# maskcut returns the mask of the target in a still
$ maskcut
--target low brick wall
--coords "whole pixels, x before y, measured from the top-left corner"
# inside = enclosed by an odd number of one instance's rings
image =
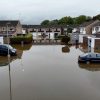
[[[88,38],[87,37],[83,37],[83,45],[88,46]]]

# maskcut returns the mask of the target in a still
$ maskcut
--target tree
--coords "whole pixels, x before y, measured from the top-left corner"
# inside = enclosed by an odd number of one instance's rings
[[[68,18],[67,16],[67,24],[70,25],[74,24],[74,22],[73,18],[69,16]]]
[[[50,20],[49,22],[49,20],[45,20],[40,24],[43,25],[49,25]]]
[[[61,18],[58,23],[58,24],[63,25],[67,25],[67,16],[62,18]]]
[[[100,20],[100,14],[95,16],[94,15],[93,20]]]
[[[51,21],[48,23],[51,25],[58,25],[58,20],[56,19]]]
[[[40,24],[43,25],[79,25],[85,22],[93,20],[100,20],[100,14],[98,15],[93,17],[93,18],[89,16],[81,15],[77,17],[71,17],[69,16],[63,17],[60,19],[59,20],[57,19],[49,21],[50,20],[45,20]]]
[[[88,16],[87,15],[86,21],[88,21],[92,20],[92,17]]]
[[[78,17],[76,17],[75,22],[77,24],[81,24],[87,20],[87,17],[85,15],[81,15]]]
[[[72,33],[72,31],[73,29],[69,27],[67,30],[67,33]]]

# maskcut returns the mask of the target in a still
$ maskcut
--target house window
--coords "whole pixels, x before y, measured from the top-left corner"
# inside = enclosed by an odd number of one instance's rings
[[[11,31],[14,29],[10,28],[10,32]]]
[[[99,27],[95,27],[95,31],[98,32],[99,31]]]
[[[80,28],[81,32],[85,31],[85,28],[81,28],[81,30]]]
[[[3,26],[2,31],[6,31],[5,26],[4,28]]]
[[[85,28],[83,28],[83,31],[85,31]]]
[[[9,31],[15,31],[15,27],[9,27]]]

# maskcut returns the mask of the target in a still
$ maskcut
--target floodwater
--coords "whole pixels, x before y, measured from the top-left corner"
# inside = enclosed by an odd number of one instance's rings
[[[16,45],[15,48],[19,49],[18,53],[19,52],[17,57],[11,57],[10,60],[10,65],[7,58],[8,57],[0,57],[0,100],[100,100],[100,65],[98,64],[78,64],[77,59],[78,61],[78,56],[83,53],[80,49],[74,46],[69,46],[71,47],[60,45],[44,45],[39,46],[29,45],[21,47],[20,45]]]

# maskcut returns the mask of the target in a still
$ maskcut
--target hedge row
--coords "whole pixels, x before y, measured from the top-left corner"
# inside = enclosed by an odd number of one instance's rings
[[[10,43],[13,44],[21,44],[23,42],[25,44],[31,43],[33,41],[33,37],[32,34],[27,34],[24,36],[19,36],[11,37],[10,39]]]

